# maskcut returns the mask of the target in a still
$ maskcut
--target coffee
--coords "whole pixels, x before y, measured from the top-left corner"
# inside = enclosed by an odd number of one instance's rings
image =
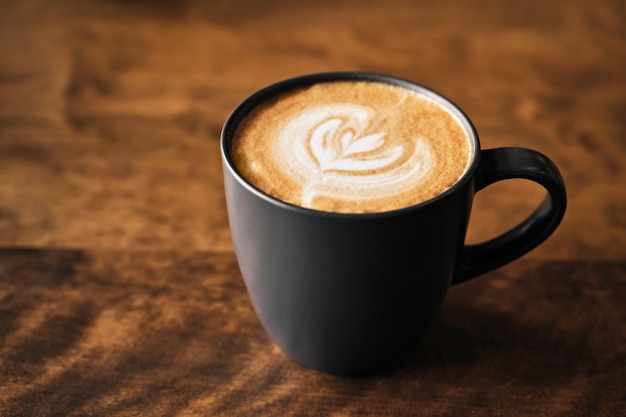
[[[316,84],[285,93],[254,108],[237,127],[232,144],[232,156],[235,166],[248,181],[266,193],[291,204],[323,211],[353,213],[390,211],[426,201],[442,193],[458,181],[467,169],[473,154],[472,139],[454,114],[424,92],[381,82],[367,81],[335,81]]]

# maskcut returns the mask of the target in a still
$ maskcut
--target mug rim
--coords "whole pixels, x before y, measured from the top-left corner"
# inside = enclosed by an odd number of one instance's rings
[[[304,214],[340,218],[377,218],[391,216],[413,211],[432,204],[452,194],[472,179],[477,167],[481,151],[479,137],[474,125],[462,109],[447,97],[429,87],[403,78],[379,73],[355,71],[334,71],[305,74],[282,80],[268,85],[256,91],[245,98],[231,111],[222,128],[220,136],[220,152],[223,165],[240,184],[255,195],[272,204],[286,209]],[[463,174],[454,184],[439,194],[427,200],[407,206],[385,211],[356,213],[348,212],[333,212],[304,207],[287,202],[271,195],[249,182],[237,168],[232,159],[232,149],[231,144],[235,129],[240,121],[254,108],[260,103],[270,100],[282,92],[326,82],[336,82],[339,81],[352,81],[379,82],[404,88],[425,96],[430,100],[438,104],[451,114],[468,135],[471,142],[472,153],[470,161]]]

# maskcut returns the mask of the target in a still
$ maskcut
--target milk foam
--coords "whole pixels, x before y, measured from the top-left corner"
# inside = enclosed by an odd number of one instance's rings
[[[460,178],[468,166],[472,150],[468,134],[455,117],[439,104],[411,90],[379,82],[329,82],[286,93],[253,109],[238,126],[233,139],[232,154],[235,165],[246,179],[265,192],[292,204],[320,210],[342,212],[367,212],[392,210],[425,201],[443,192]]]
[[[313,209],[313,198],[319,195],[339,199],[360,200],[365,195],[375,194],[379,198],[387,198],[411,189],[421,182],[432,169],[435,163],[434,156],[429,144],[423,138],[397,138],[385,131],[371,131],[372,120],[376,115],[375,110],[366,106],[349,104],[333,104],[308,108],[289,121],[279,132],[272,156],[285,173],[301,184],[300,205]]]

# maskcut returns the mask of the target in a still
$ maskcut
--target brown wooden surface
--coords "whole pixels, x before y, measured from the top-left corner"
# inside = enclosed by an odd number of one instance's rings
[[[36,1],[0,0],[0,416],[218,416],[222,415],[313,416],[620,416],[626,408],[626,193],[626,3],[619,1],[434,2],[389,0],[383,2],[342,0],[301,2],[273,1]],[[483,147],[527,146],[548,154],[561,169],[569,190],[569,211],[554,237],[522,259],[452,290],[422,347],[397,368],[378,376],[354,379],[334,377],[304,369],[285,358],[268,340],[253,312],[236,265],[225,212],[218,138],[223,121],[240,99],[269,83],[298,74],[330,70],[367,70],[400,76],[431,86],[459,104],[477,125]],[[517,180],[492,186],[477,196],[468,240],[479,241],[501,232],[529,213],[542,197],[541,189]]]

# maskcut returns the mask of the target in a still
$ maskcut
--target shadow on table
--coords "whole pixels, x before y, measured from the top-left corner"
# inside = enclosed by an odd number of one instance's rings
[[[529,262],[497,271],[474,282],[451,288],[438,316],[419,348],[405,359],[393,372],[418,376],[431,373],[457,378],[472,374],[472,378],[494,384],[512,381],[547,386],[566,383],[579,373],[594,372],[598,360],[594,348],[606,335],[596,328],[607,329],[611,307],[610,299],[601,304],[593,301],[595,284],[589,285],[588,278],[595,273],[576,263],[551,263]]]

